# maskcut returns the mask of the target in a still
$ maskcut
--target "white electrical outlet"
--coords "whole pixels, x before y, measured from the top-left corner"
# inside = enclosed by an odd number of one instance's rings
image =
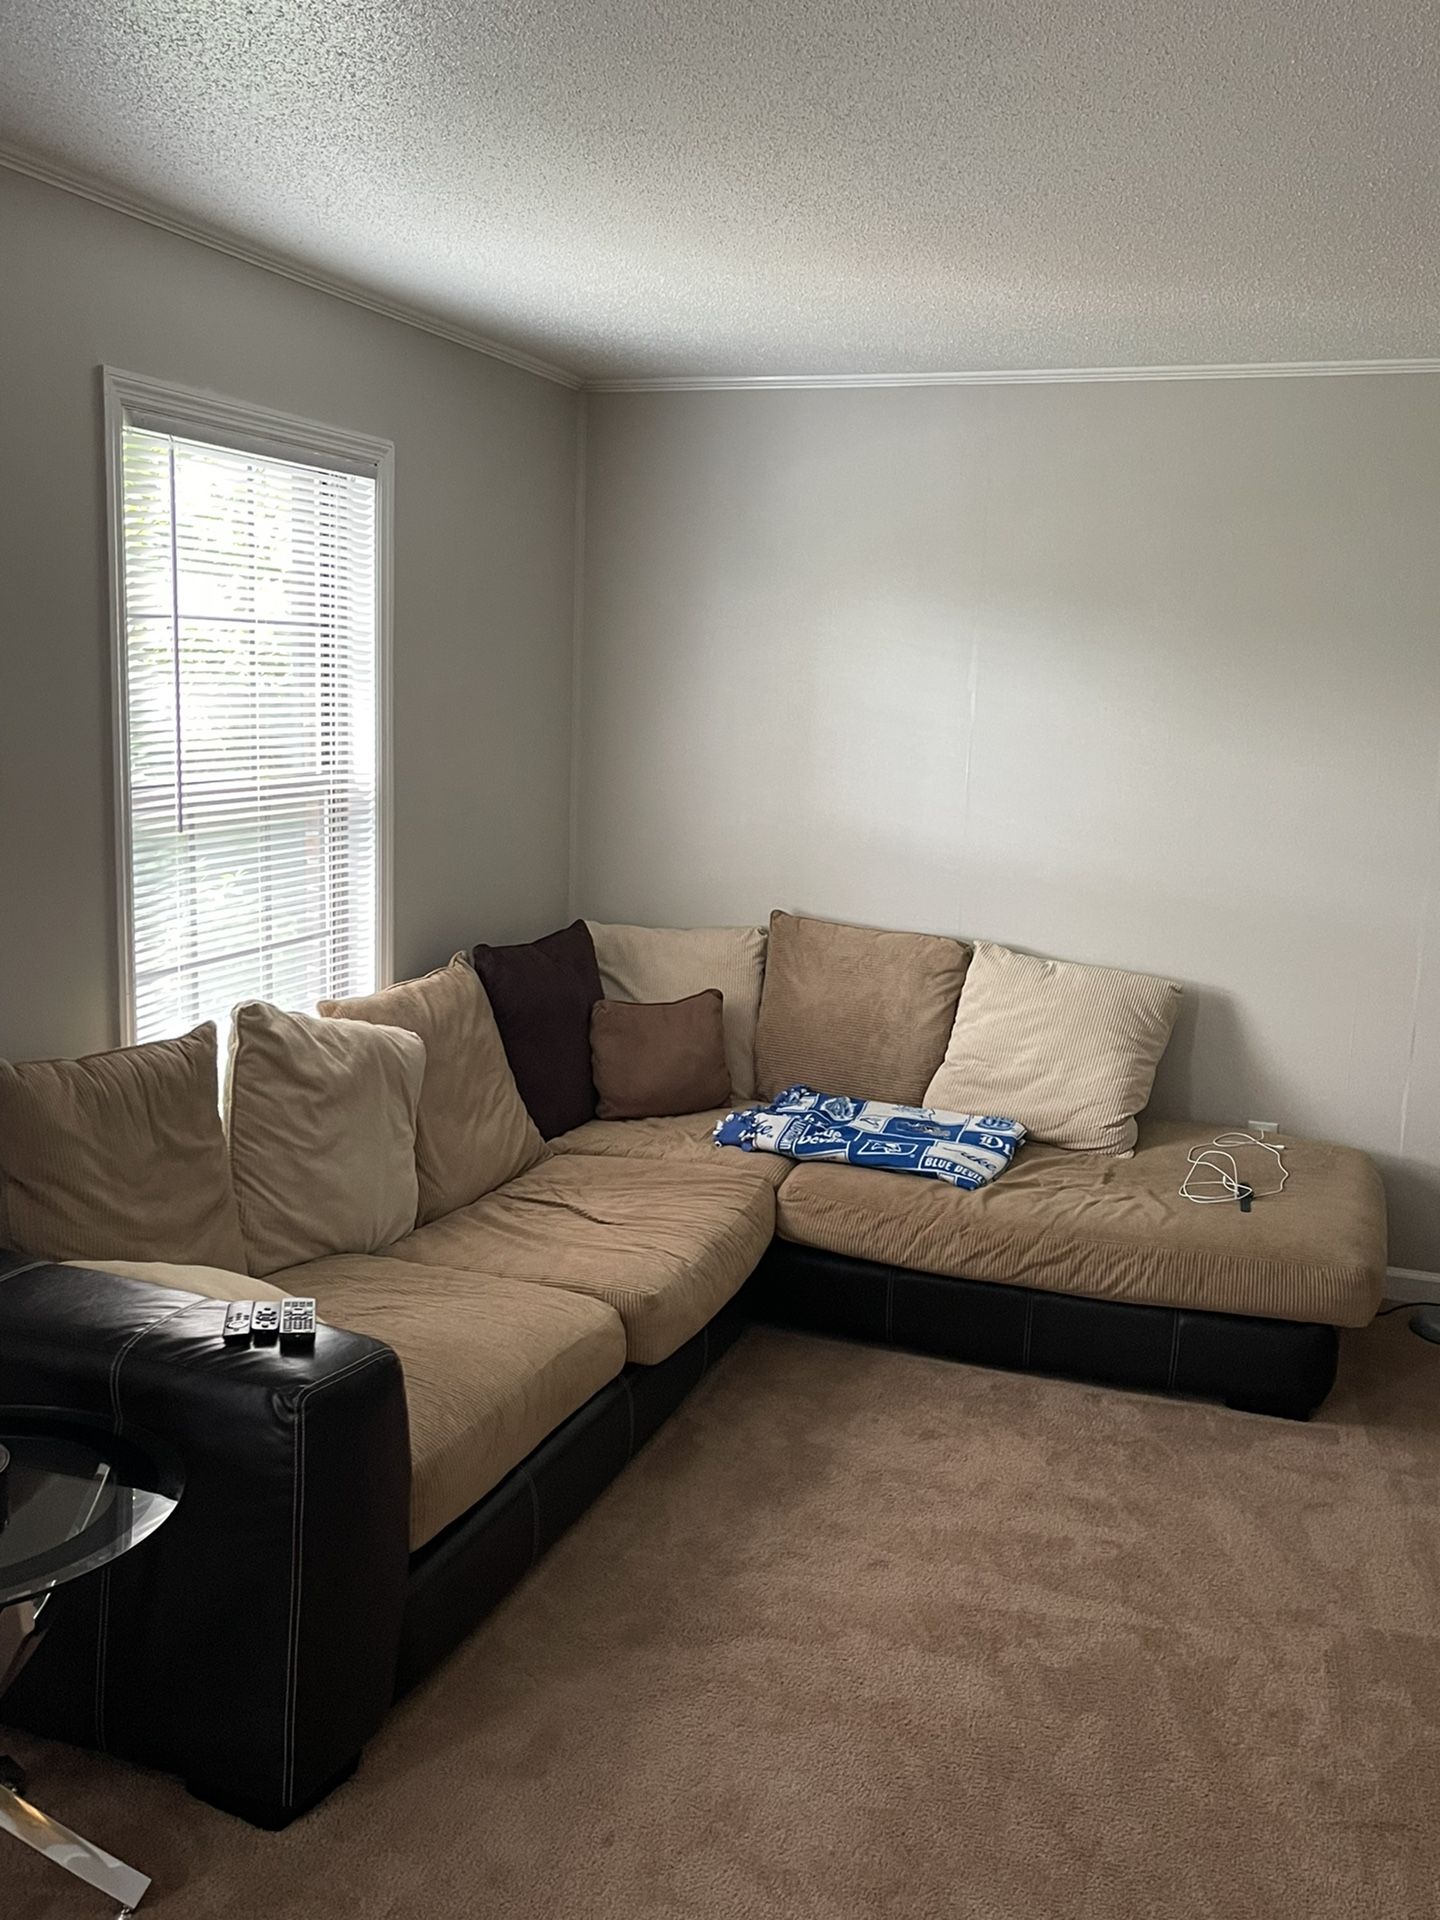
[[[1280,1122],[1273,1120],[1266,1120],[1250,1119],[1247,1124],[1249,1131],[1262,1139],[1270,1135],[1278,1133],[1280,1129]]]

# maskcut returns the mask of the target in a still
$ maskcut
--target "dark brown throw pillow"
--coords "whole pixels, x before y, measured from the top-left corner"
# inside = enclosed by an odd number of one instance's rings
[[[526,1107],[541,1135],[548,1140],[596,1117],[596,1092],[591,1073],[590,1011],[603,994],[591,935],[585,920],[529,943],[504,946],[477,945],[473,963],[490,1001],[514,1078]]]
[[[682,1115],[725,1105],[730,1092],[724,1045],[722,992],[712,988],[674,1002],[636,1003],[601,999],[592,1009],[590,1031],[593,1074],[599,1100],[598,1118],[612,1120]]]

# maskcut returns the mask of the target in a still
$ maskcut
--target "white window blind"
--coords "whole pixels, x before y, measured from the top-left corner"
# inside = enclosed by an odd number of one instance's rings
[[[305,1011],[319,998],[371,991],[379,981],[379,861],[377,475],[216,443],[131,418],[119,415],[123,803],[128,847],[127,1027],[136,1041],[180,1033],[204,1019],[216,1020],[223,1040],[233,1004],[254,997]]]

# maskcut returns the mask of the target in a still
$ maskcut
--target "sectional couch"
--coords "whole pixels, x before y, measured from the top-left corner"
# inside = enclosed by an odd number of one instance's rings
[[[174,1520],[140,1551],[53,1599],[50,1632],[5,1709],[18,1723],[180,1772],[197,1793],[262,1825],[284,1825],[345,1777],[396,1695],[431,1670],[603,1488],[754,1317],[992,1364],[1222,1399],[1244,1410],[1308,1417],[1334,1381],[1338,1328],[1366,1323],[1379,1303],[1385,1268],[1384,1205],[1376,1169],[1354,1150],[1292,1140],[1286,1193],[1247,1212],[1182,1199],[1188,1156],[1216,1126],[1138,1119],[1174,1012],[1171,984],[1064,968],[932,936],[847,928],[777,914],[768,929],[569,929],[553,948],[492,950],[309,1020],[256,1005],[236,1012],[226,1133],[221,1133],[214,1031],[86,1060],[0,1069],[0,1403],[90,1408],[165,1439],[186,1460],[188,1487]],[[905,1102],[951,1083],[1031,1106],[1031,1140],[1006,1174],[979,1193],[848,1165],[801,1164],[713,1145],[718,1110],[624,1120],[589,1117],[573,1054],[543,1062],[594,1001],[671,1001],[718,985],[725,994],[724,1061],[737,1095],[769,1094],[794,1081]],[[226,1299],[314,1295],[323,1325],[312,1353],[226,1349],[218,1336]],[[576,990],[570,950],[593,939],[595,982]],[[1035,1030],[1036,1005],[1076,1030]],[[525,999],[537,968],[552,998]]]

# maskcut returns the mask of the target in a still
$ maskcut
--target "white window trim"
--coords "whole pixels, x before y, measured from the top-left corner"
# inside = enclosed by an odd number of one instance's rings
[[[131,886],[130,738],[126,660],[127,625],[124,571],[123,431],[126,424],[142,425],[260,453],[373,476],[376,483],[377,529],[376,609],[377,723],[376,917],[378,986],[392,981],[392,681],[394,445],[389,441],[105,366],[102,370],[110,597],[117,927],[121,1045],[135,1044],[135,986]]]

